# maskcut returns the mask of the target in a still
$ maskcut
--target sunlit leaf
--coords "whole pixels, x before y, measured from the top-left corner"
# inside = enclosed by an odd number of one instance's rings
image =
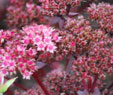
[[[0,87],[0,93],[3,93],[7,91],[7,90],[13,83],[17,78],[18,77],[11,79],[6,82],[6,83],[2,85],[1,83]]]

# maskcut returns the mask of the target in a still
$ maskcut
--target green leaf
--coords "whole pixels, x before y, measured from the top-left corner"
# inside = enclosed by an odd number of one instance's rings
[[[0,93],[0,95],[3,95],[3,93]]]
[[[4,90],[3,86],[5,85],[1,84],[0,85],[0,95],[1,95],[2,92],[3,94],[3,88]]]
[[[7,90],[13,83],[17,78],[18,77],[11,79],[6,82],[5,84],[1,85],[0,86],[0,93],[3,93],[7,91]]]

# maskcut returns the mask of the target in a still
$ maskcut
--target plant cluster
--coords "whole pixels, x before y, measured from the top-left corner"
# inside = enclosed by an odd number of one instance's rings
[[[16,90],[14,94],[17,95],[77,95],[113,95],[113,93],[111,90],[113,83],[112,82],[110,86],[105,80],[109,77],[107,75],[112,76],[113,70],[113,40],[112,36],[113,28],[113,6],[108,3],[100,3],[98,4],[92,3],[89,8],[87,5],[85,12],[89,18],[81,14],[77,9],[81,4],[85,0],[10,0],[10,3],[7,8],[6,19],[4,20],[6,23],[6,29],[1,29],[0,32],[0,83],[2,78],[7,79],[9,75],[16,75],[19,71],[24,79],[30,79],[32,76],[39,85],[34,86],[30,89],[25,88],[21,85],[14,82],[14,86],[15,85],[25,91],[20,91]],[[92,25],[92,20],[95,20],[99,26],[96,30]],[[48,74],[44,66],[52,67],[51,68]],[[52,69],[56,69],[53,65],[57,65],[59,66],[56,70],[51,71]],[[11,95],[11,91],[9,89],[6,93],[9,95]],[[63,65],[62,69],[58,69],[62,67],[60,67],[61,63]],[[88,0],[87,2],[88,4],[92,1]],[[42,73],[46,73],[47,75],[43,75]],[[77,10],[73,10],[74,7]],[[42,74],[42,76],[39,75]]]
[[[95,19],[98,23],[101,29],[103,29],[107,32],[112,32],[113,28],[113,18],[112,20],[113,16],[113,5],[107,4],[109,3],[102,3],[104,2],[97,4],[99,5],[94,4],[94,3],[90,5],[90,6],[87,10],[87,11],[90,15],[91,20],[92,19]]]

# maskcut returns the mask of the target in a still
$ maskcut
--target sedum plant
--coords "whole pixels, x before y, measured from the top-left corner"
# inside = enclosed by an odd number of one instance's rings
[[[113,95],[112,89],[113,83],[109,83],[105,80],[110,78],[107,76],[112,76],[113,70],[113,5],[109,3],[105,3],[98,0],[10,0],[6,8],[6,15],[3,20],[5,24],[4,29],[0,29],[0,88],[0,92],[2,95],[5,91],[9,95],[43,95]],[[32,84],[32,88],[26,88],[19,83],[14,82],[17,78],[9,79],[10,75],[18,75],[19,72],[22,76],[22,79],[19,77],[20,80],[25,79],[29,79],[29,82],[32,82],[31,77],[37,82],[37,85]],[[7,90],[12,83],[16,86],[22,90],[16,90],[14,94],[11,90]],[[4,79],[8,79],[8,81],[4,84]],[[0,20],[2,19],[1,17],[2,15],[0,13]]]

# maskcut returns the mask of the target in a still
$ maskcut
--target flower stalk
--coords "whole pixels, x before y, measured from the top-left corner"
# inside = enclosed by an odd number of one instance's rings
[[[95,88],[98,77],[98,75],[96,75],[91,88],[91,92],[94,92],[94,88]]]
[[[46,88],[43,84],[39,78],[39,75],[38,77],[37,72],[35,72],[32,76],[39,85],[43,91],[44,91],[45,95],[50,95]]]

